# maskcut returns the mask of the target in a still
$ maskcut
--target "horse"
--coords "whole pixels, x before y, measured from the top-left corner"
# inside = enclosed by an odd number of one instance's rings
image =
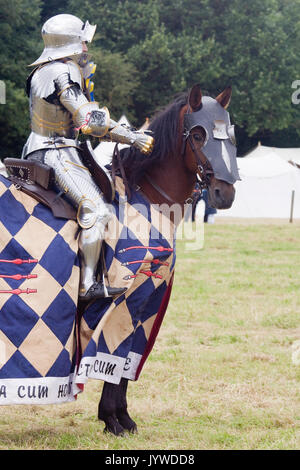
[[[106,231],[104,247],[99,263],[111,286],[123,284],[127,291],[118,297],[99,299],[88,304],[78,303],[79,264],[76,221],[55,218],[49,209],[27,195],[23,195],[7,181],[0,183],[0,224],[3,228],[4,237],[0,241],[0,262],[7,270],[2,275],[9,289],[0,289],[0,305],[3,314],[0,334],[0,404],[23,403],[54,403],[73,400],[90,377],[105,381],[98,407],[98,418],[105,423],[104,431],[118,436],[128,432],[137,432],[137,426],[127,410],[127,382],[137,380],[154,344],[166,311],[171,294],[175,263],[175,238],[176,228],[192,195],[197,182],[202,187],[207,187],[210,205],[218,209],[227,209],[233,204],[235,194],[234,183],[238,176],[233,143],[225,147],[223,140],[229,136],[229,127],[225,113],[231,98],[231,88],[227,88],[214,99],[202,97],[200,85],[194,85],[188,94],[182,95],[152,118],[149,129],[153,133],[155,141],[153,152],[147,157],[132,147],[114,153],[112,173],[115,184],[115,198],[112,203],[113,216]],[[38,227],[42,223],[43,246],[37,248],[28,240],[30,229]],[[18,315],[23,314],[26,309],[26,324],[16,333]],[[47,285],[52,289],[43,303],[37,293]],[[10,353],[8,359],[1,361],[1,347],[3,343]],[[217,115],[206,112],[208,105],[217,110]],[[20,273],[12,275],[11,266],[20,268]],[[40,283],[38,289],[30,289],[35,281]],[[39,339],[48,334],[45,346]],[[212,133],[216,145],[209,147]],[[10,392],[13,398],[8,400]]]
[[[138,194],[142,194],[142,205],[158,205],[159,209],[176,205],[179,210],[175,216],[173,211],[166,213],[170,224],[177,224],[182,219],[185,205],[193,191],[199,175],[202,186],[207,185],[210,205],[219,209],[229,208],[233,203],[235,192],[233,184],[217,178],[214,174],[213,167],[203,153],[203,147],[207,138],[205,129],[198,125],[194,126],[189,133],[184,127],[184,116],[188,113],[196,113],[202,106],[202,95],[200,85],[195,85],[188,95],[181,96],[156,115],[151,122],[149,128],[153,132],[155,139],[155,145],[151,156],[146,158],[133,148],[120,150],[119,166],[123,167],[123,173],[122,183],[127,177],[129,187],[134,189],[132,199]],[[98,416],[105,424],[105,430],[119,436],[125,431],[136,432],[137,426],[128,413],[126,396],[128,383],[128,378],[124,375],[117,384],[105,380],[98,408]],[[231,89],[227,88],[215,99],[214,104],[220,108],[226,109],[229,104],[231,96]],[[169,300],[172,281],[171,275],[168,287],[161,301],[162,308],[159,312],[161,322]],[[141,363],[150,351],[154,341],[150,333],[150,339],[143,353]],[[171,260],[163,251],[159,263],[168,262],[174,267],[175,259]],[[139,377],[141,362],[135,374],[131,375],[130,379],[135,380]],[[118,244],[114,245],[114,256],[116,257]],[[152,273],[155,272],[153,261],[157,261],[157,252],[156,257],[152,262]],[[220,152],[214,157],[220,160],[222,156]],[[152,331],[160,328],[155,322]],[[125,243],[128,249],[128,238]],[[145,255],[144,261],[149,263]],[[123,196],[126,191],[122,188]]]

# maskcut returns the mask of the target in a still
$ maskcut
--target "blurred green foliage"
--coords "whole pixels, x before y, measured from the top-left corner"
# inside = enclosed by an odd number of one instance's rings
[[[43,21],[58,13],[72,13],[97,25],[96,35],[89,49],[98,68],[94,78],[96,100],[108,107],[114,120],[124,113],[137,128],[160,107],[168,103],[175,94],[185,91],[195,83],[200,83],[205,93],[215,96],[229,84],[234,88],[230,112],[237,131],[239,155],[243,154],[260,141],[266,145],[289,147],[300,146],[300,105],[292,104],[292,83],[300,78],[300,0],[231,0],[230,6],[228,0],[125,0],[68,0],[63,4],[56,0],[13,0],[9,3],[4,0],[0,0],[0,79],[5,82],[7,91],[6,104],[1,106],[0,121],[0,157],[19,155],[30,129],[28,99],[25,93],[26,78],[30,71],[28,65],[39,56],[43,48],[40,32]]]

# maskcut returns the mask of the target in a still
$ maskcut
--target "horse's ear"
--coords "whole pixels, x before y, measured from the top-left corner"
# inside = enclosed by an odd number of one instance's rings
[[[201,108],[202,104],[202,96],[201,89],[199,84],[197,84],[193,86],[189,93],[189,104],[193,112],[197,111]]]
[[[228,86],[225,90],[216,97],[216,101],[218,101],[221,106],[225,109],[227,109],[230,103],[231,98],[232,94],[232,87],[230,86]]]

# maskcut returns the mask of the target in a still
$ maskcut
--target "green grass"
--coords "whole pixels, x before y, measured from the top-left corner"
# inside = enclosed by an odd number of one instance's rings
[[[54,406],[2,407],[0,411],[0,449],[178,449],[300,449],[300,366],[292,362],[293,343],[300,340],[300,224],[237,224],[220,222],[205,226],[205,241],[203,250],[186,252],[185,241],[178,241],[175,282],[169,308],[154,348],[137,383],[130,383],[128,397],[131,414],[138,424],[139,434],[118,438],[103,434],[103,424],[97,420],[97,406],[102,386],[101,382],[91,381],[75,403]]]

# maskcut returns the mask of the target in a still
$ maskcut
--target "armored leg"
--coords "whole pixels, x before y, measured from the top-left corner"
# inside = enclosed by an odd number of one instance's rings
[[[87,301],[93,300],[94,298],[111,296],[123,293],[126,289],[115,288],[108,286],[106,287],[103,281],[101,280],[97,282],[96,275],[97,265],[100,255],[106,224],[110,217],[109,213],[104,214],[98,218],[92,227],[83,229],[80,234],[79,247],[81,254],[81,269],[80,298]],[[79,210],[79,214],[83,213]],[[83,204],[80,208],[85,205]]]
[[[64,191],[69,200],[78,208],[78,222],[82,229],[79,240],[79,247],[81,255],[81,275],[79,295],[81,299],[89,301],[95,298],[123,293],[125,289],[110,288],[109,286],[105,288],[103,281],[97,282],[96,275],[102,243],[106,226],[111,216],[108,206],[102,199],[102,194],[94,182],[88,170],[82,165],[76,149],[71,148],[63,148],[47,151],[44,157],[44,162],[54,168],[56,183],[59,189]]]

